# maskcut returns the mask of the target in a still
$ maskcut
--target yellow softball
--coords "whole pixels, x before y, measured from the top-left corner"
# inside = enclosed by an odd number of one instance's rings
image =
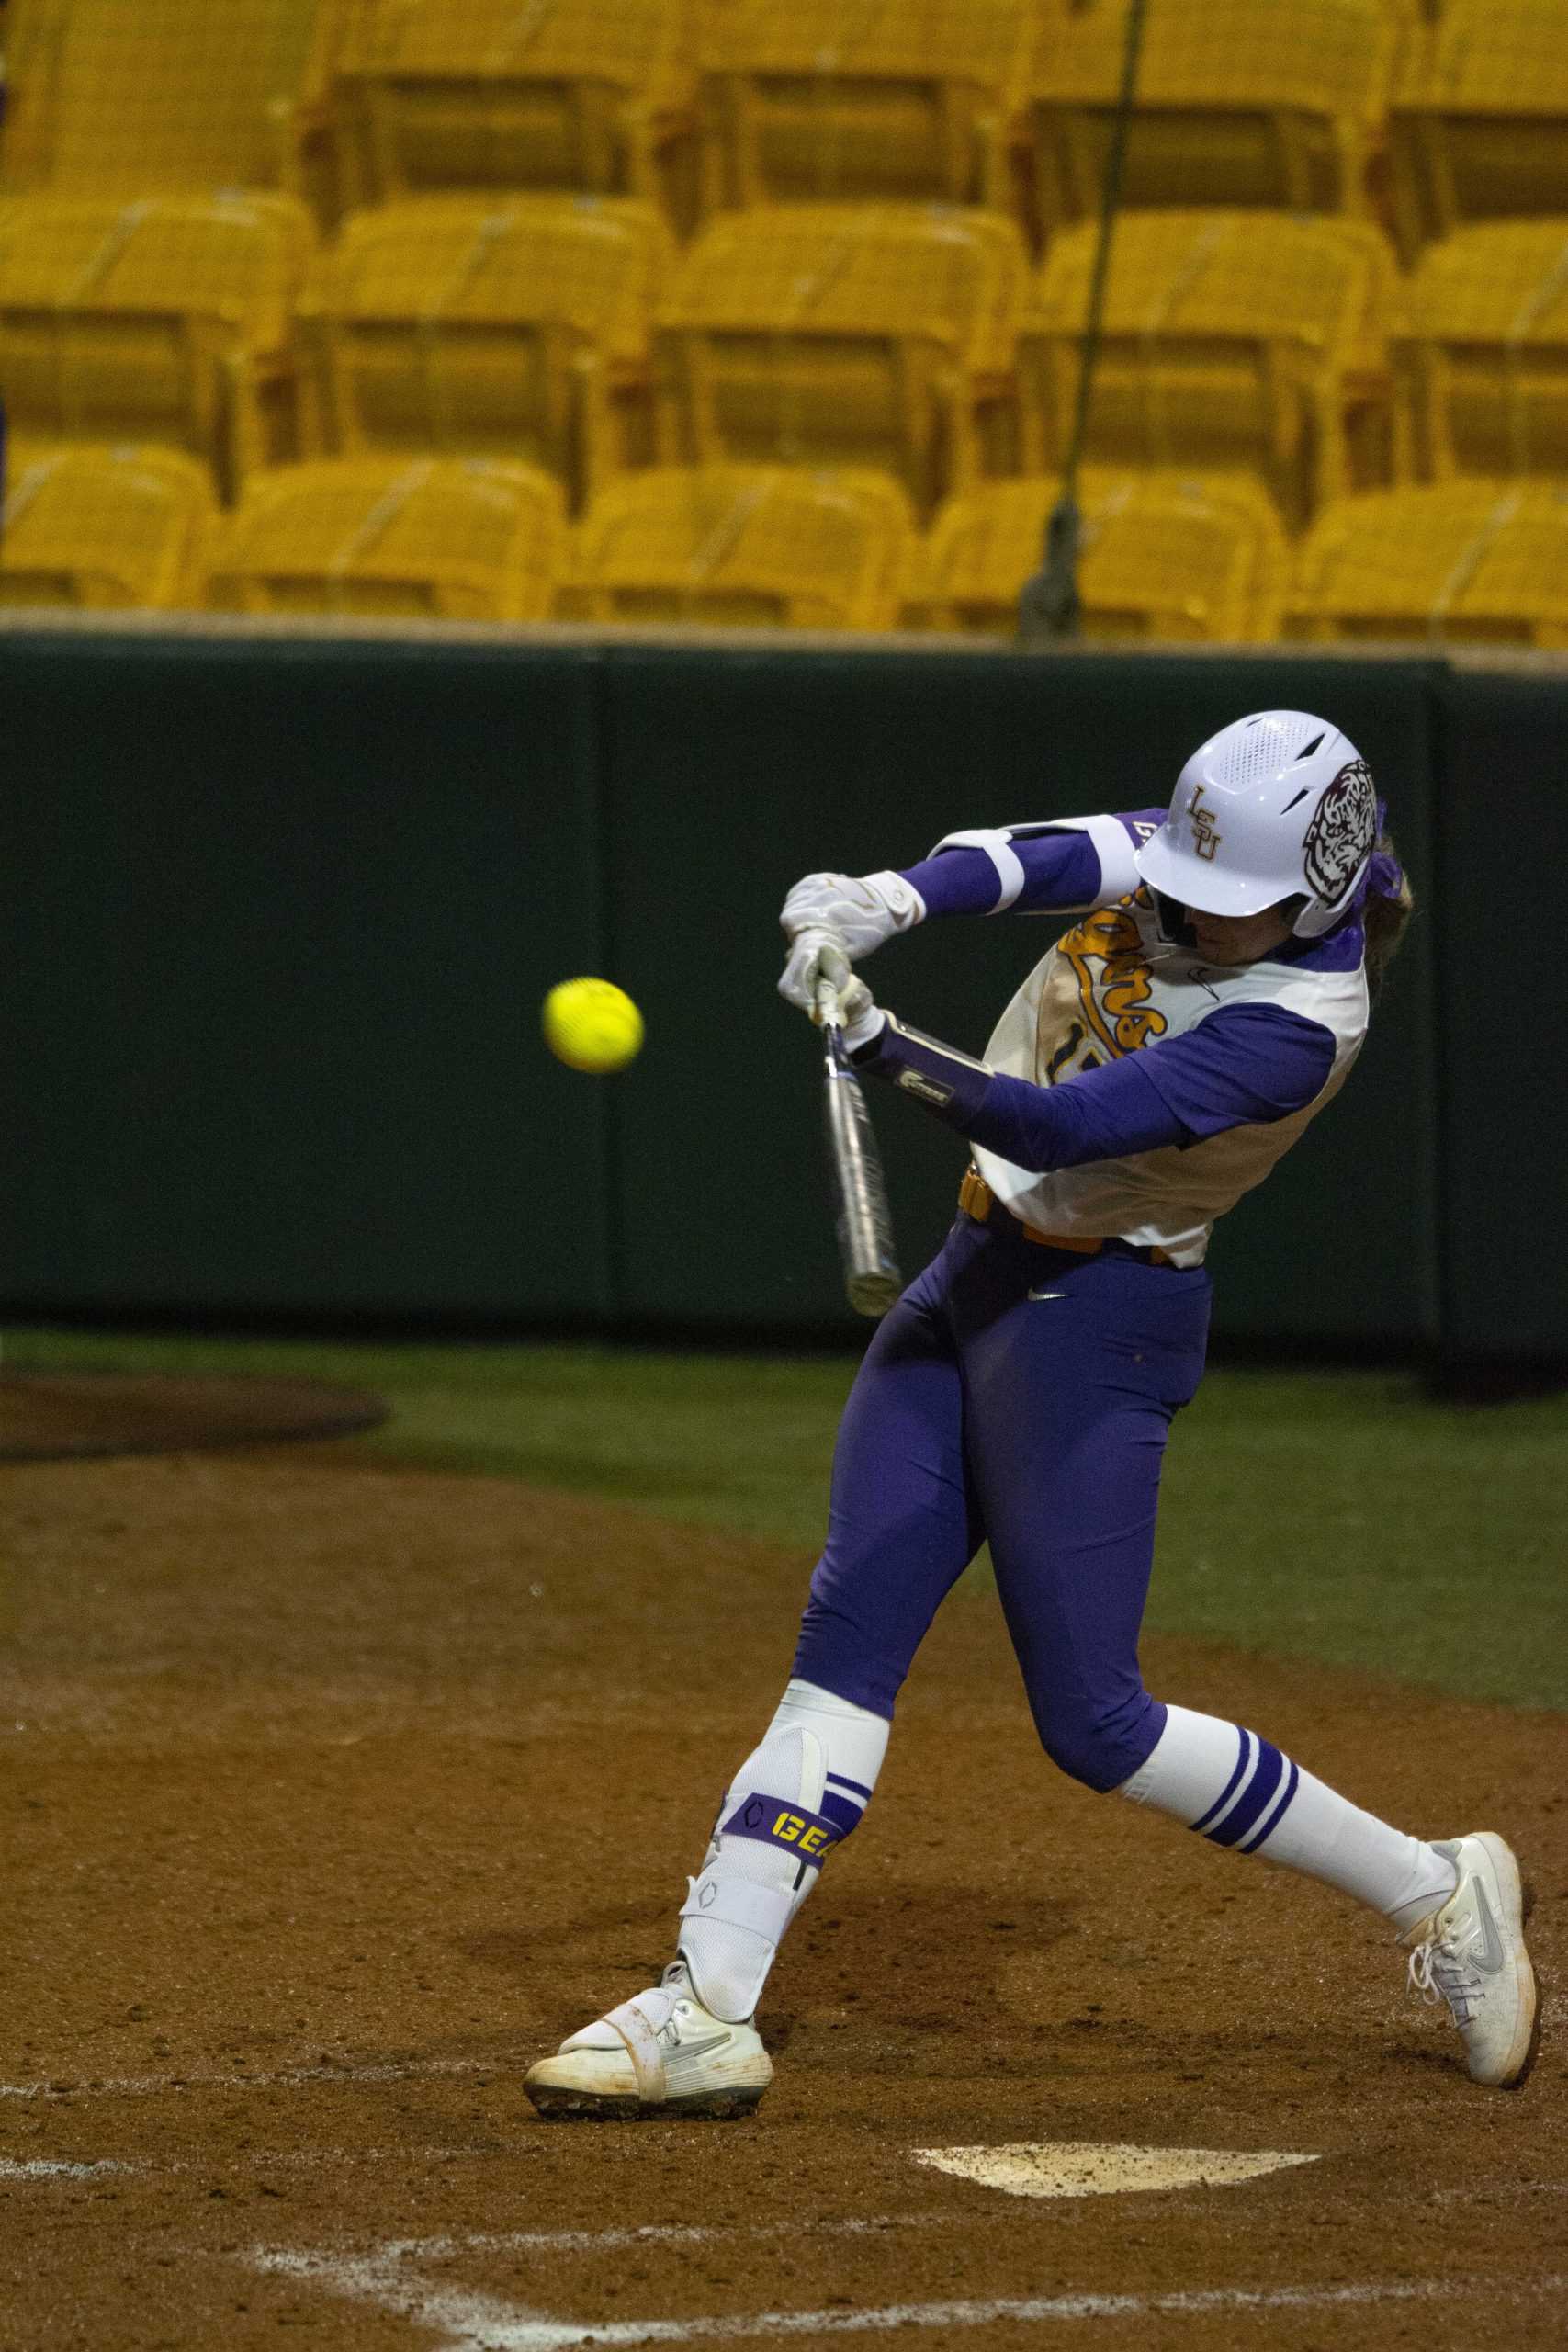
[[[607,1074],[626,1067],[640,1050],[644,1036],[644,1020],[635,1001],[616,985],[598,978],[579,977],[553,986],[543,1002],[542,1023],[544,1037],[552,1054],[570,1068],[592,1074]]]

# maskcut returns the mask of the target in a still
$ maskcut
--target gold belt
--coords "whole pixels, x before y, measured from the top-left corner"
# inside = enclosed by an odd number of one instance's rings
[[[1025,1239],[1042,1247],[1089,1257],[1100,1254],[1114,1237],[1071,1236],[1045,1233],[1004,1212]],[[966,1172],[960,1186],[959,1204],[961,1211],[977,1221],[987,1224],[998,1203],[991,1189],[973,1165]],[[1154,1264],[1168,1265],[1174,1262],[1168,1252],[1156,1246],[1134,1247],[1138,1256]]]

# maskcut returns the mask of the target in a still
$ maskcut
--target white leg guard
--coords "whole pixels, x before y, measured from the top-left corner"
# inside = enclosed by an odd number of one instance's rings
[[[681,1914],[680,1950],[700,2002],[716,2017],[736,2023],[750,2018],[784,1933],[807,1894],[827,1853],[858,1824],[885,1755],[890,1727],[886,1719],[808,1683],[792,1679],[760,1746],[741,1767],[726,1793],[702,1871],[692,1883]]]

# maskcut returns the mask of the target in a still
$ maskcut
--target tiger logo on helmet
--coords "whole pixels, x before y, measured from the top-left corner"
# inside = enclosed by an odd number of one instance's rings
[[[1367,763],[1358,757],[1342,767],[1320,797],[1303,842],[1305,880],[1322,901],[1336,905],[1348,893],[1374,846],[1377,828],[1376,791]]]

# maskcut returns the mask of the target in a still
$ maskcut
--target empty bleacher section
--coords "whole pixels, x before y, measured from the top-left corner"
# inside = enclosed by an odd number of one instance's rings
[[[1506,484],[1465,481],[1362,496],[1330,507],[1315,523],[1301,551],[1289,600],[1288,634],[1320,640],[1363,639],[1497,642],[1557,650],[1568,649],[1568,484]]]
[[[177,608],[199,601],[204,584],[208,546],[215,516],[209,480],[204,469],[175,452],[152,447],[28,448],[13,444],[9,455],[8,483],[0,531],[0,602],[8,606],[51,604],[84,608],[149,607]]]
[[[302,196],[321,185],[328,124],[328,88],[340,24],[336,0],[8,0],[6,10],[6,110],[3,175],[6,187],[138,195],[168,189],[283,188]]]
[[[0,384],[12,430],[39,438],[162,441],[206,459],[226,493],[232,496],[251,469],[288,454],[295,379],[295,315],[311,242],[310,219],[296,198],[265,192],[194,190],[129,198],[45,194],[0,198]]]
[[[434,191],[568,190],[657,199],[667,187],[670,150],[694,134],[694,63],[689,0],[343,0],[335,94],[346,186],[355,203],[378,203]]]
[[[431,199],[353,214],[320,264],[301,307],[308,361],[301,438],[308,451],[420,450],[515,456],[546,467],[581,497],[607,471],[645,451],[650,388],[649,326],[673,254],[669,230],[656,209],[637,199],[529,198],[485,202]]]
[[[1390,113],[1389,141],[1393,215],[1404,257],[1413,259],[1421,243],[1471,221],[1501,216],[1549,215],[1565,210],[1563,147],[1568,131],[1568,28],[1561,0],[1440,0],[1427,41],[1411,46]]]
[[[981,406],[1004,395],[1027,279],[1025,249],[1018,228],[1002,215],[952,207],[795,204],[718,216],[692,244],[659,315],[659,432],[661,455],[700,461],[722,458],[886,466],[923,506],[977,474]]]
[[[1397,17],[1382,0],[1149,0],[1137,75],[1138,113],[1130,132],[1122,195],[1124,204],[1165,209],[1200,204],[1360,213],[1368,207],[1367,171],[1384,113],[1396,51]],[[1042,224],[1046,231],[1097,214],[1122,68],[1126,0],[1095,0],[1043,34],[1026,116]]]
[[[1366,250],[1325,222],[1263,211],[1131,212],[1120,221],[1111,253],[1102,343],[1087,452],[1100,459],[1168,466],[1247,468],[1266,483],[1286,514],[1298,522],[1346,485],[1345,420],[1350,372],[1361,351],[1373,277]],[[1076,393],[1083,318],[1095,262],[1096,229],[1088,223],[1059,233],[1050,247],[1018,359],[1024,458],[1032,468],[1056,464],[1064,456]]]
[[[328,461],[285,469],[257,482],[225,526],[213,558],[208,601],[218,610],[475,621],[531,621],[548,615],[565,537],[564,502],[558,483],[536,468],[484,459],[417,458]]]
[[[1546,221],[1498,221],[1462,230],[1425,251],[1393,330],[1401,477],[1442,480],[1456,474],[1568,476],[1568,218]]]
[[[580,526],[558,607],[562,617],[604,621],[700,622],[714,625],[885,629],[894,627],[911,576],[916,536],[908,503],[894,481],[877,471],[718,464],[694,468],[657,468],[620,477],[601,493]]]
[[[1006,632],[1070,448],[1104,171],[1123,70],[1129,0],[7,0],[7,111],[0,152],[0,394],[35,475],[11,468],[5,597],[518,621],[540,616]],[[1311,632],[1547,639],[1558,588],[1555,494],[1568,482],[1568,36],[1557,0],[1148,0],[1086,440],[1081,600],[1088,633],[1223,642]],[[1323,549],[1353,547],[1386,506],[1399,585],[1336,618]],[[218,546],[172,519],[195,481],[227,514]]]
[[[1284,535],[1268,495],[1242,476],[1209,480],[1162,473],[1090,469],[1079,481],[1082,550],[1078,584],[1086,635],[1199,642],[1255,641],[1274,636],[1285,563]],[[908,617],[917,625],[998,637],[1012,635],[1020,581],[1034,568],[1060,484],[1054,477],[992,482],[946,503],[931,528]]]
[[[1016,0],[716,0],[699,38],[705,200],[709,209],[783,199],[929,198],[1008,209],[1012,198],[1011,128],[1021,102],[1037,31],[1033,13]]]

